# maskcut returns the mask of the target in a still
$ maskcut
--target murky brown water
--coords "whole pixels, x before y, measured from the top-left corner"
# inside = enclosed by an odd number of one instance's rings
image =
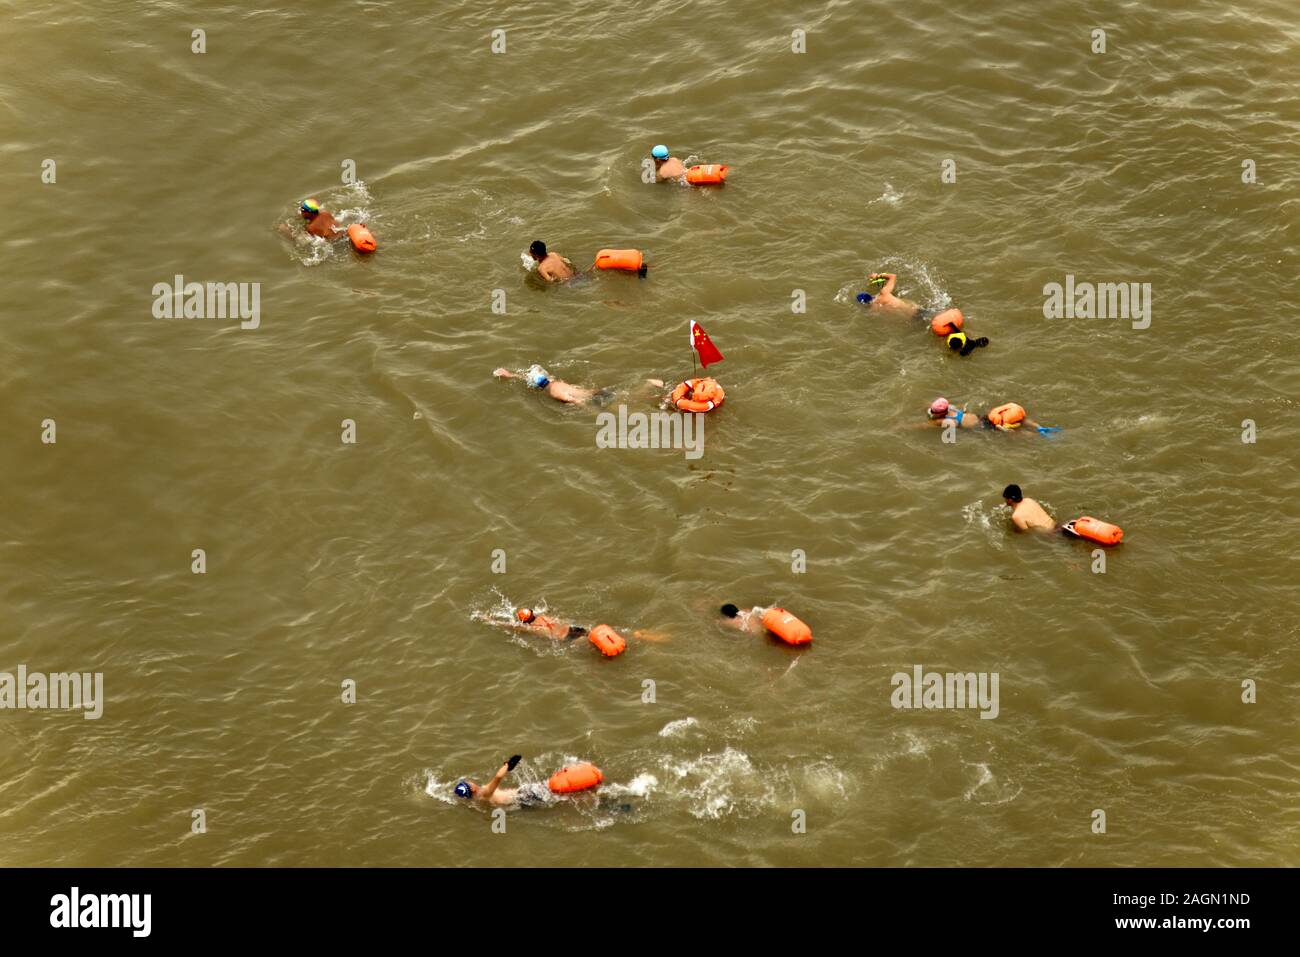
[[[102,671],[107,699],[99,721],[64,712],[0,711],[0,864],[621,864],[1120,865],[1291,864],[1300,848],[1296,530],[1299,348],[1289,316],[1297,274],[1298,14],[1289,2],[1181,3],[1176,12],[1127,3],[812,5],[799,14],[764,4],[545,5],[366,3],[335,11],[41,0],[4,6],[0,50],[0,155],[6,180],[0,392],[5,414],[0,671]],[[699,319],[723,351],[727,405],[707,420],[705,452],[597,449],[595,412],[563,408],[489,373],[536,363],[642,410],[641,380],[687,373],[687,320]],[[535,780],[578,757],[605,769],[604,797],[511,814],[505,838],[447,794],[458,775],[485,776],[512,752],[526,755],[516,779]],[[906,321],[871,316],[853,300],[872,269],[899,272],[902,294],[932,306],[955,301],[991,347],[959,360]],[[515,603],[544,603],[558,616],[668,634],[606,662],[586,643],[547,648],[473,619]],[[1062,520],[1090,512],[1126,528],[1102,575],[1083,545],[1012,536],[998,494],[1015,481]],[[1000,712],[892,709],[891,674],[925,670],[999,673]],[[260,284],[260,321],[154,319],[152,286],[185,280]],[[1064,432],[1050,438],[914,430],[936,394],[982,409],[1010,398]],[[1151,321],[1043,318],[1044,284],[1151,283]],[[562,289],[536,286],[519,255],[537,237],[584,266],[605,245],[648,250],[650,278],[606,275]],[[307,194],[370,224],[382,247],[374,258],[286,241],[274,230]],[[721,629],[713,611],[719,603],[784,604],[813,625],[815,642],[802,652]],[[723,191],[643,185],[639,163],[662,140],[679,154],[735,167]],[[793,29],[807,30],[807,53],[790,52]],[[191,53],[192,29],[206,30],[207,53]],[[1095,27],[1107,29],[1107,52],[1090,52]]]

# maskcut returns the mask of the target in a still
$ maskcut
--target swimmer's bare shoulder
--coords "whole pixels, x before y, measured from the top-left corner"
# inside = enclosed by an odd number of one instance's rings
[[[1047,512],[1035,499],[1025,497],[1015,508],[1012,515],[1013,524],[1020,530],[1053,531],[1056,525]]]

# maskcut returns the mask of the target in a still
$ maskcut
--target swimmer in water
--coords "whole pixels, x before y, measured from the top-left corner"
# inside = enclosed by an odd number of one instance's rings
[[[306,230],[309,235],[329,240],[337,239],[344,235],[344,231],[338,224],[332,214],[321,208],[317,200],[313,198],[308,198],[302,202],[300,209],[302,217],[307,220]]]
[[[1060,430],[1054,427],[1043,427],[1027,416],[1014,425],[996,425],[985,415],[968,412],[964,407],[959,409],[953,408],[947,399],[940,397],[932,402],[927,413],[930,425],[942,427],[946,419],[953,419],[958,428],[969,429],[979,428],[1007,432],[1016,431],[1021,425],[1040,434],[1046,435]]]
[[[549,373],[539,365],[534,364],[522,375],[501,367],[494,370],[493,375],[499,378],[508,379],[522,378],[530,389],[545,389],[549,396],[559,402],[570,404],[585,404],[593,401],[598,405],[611,398],[614,394],[613,390],[607,389],[599,391],[573,385],[550,377]]]
[[[686,169],[683,163],[675,157],[670,156],[668,146],[660,144],[653,147],[651,154],[656,166],[656,176],[658,181],[680,180],[686,175]]]
[[[550,798],[550,792],[545,784],[525,784],[518,788],[500,788],[502,782],[521,760],[521,755],[513,755],[499,769],[488,784],[481,786],[468,779],[463,779],[454,786],[454,794],[460,798],[502,807],[517,806],[535,806],[547,803]]]
[[[587,635],[588,629],[535,612],[530,608],[522,607],[515,610],[515,620],[508,625],[557,640],[572,640]]]
[[[960,329],[965,320],[960,310],[954,307],[936,313],[917,304],[894,295],[897,282],[896,273],[872,273],[869,278],[872,284],[884,283],[882,287],[876,294],[862,293],[857,294],[857,301],[872,311],[902,313],[908,317],[930,321],[932,330],[945,337],[947,347],[963,356],[967,356],[977,348],[989,345],[987,337],[971,338]]]
[[[541,279],[549,283],[562,282],[574,278],[577,274],[569,260],[554,252],[548,252],[545,242],[539,240],[531,242],[528,252],[531,258],[537,263],[536,272]]]
[[[1002,493],[1006,504],[1012,509],[1011,520],[1015,528],[1020,531],[1054,532],[1061,528],[1036,500],[1024,497],[1019,486],[1014,483],[1006,487]]]
[[[720,611],[723,617],[723,624],[747,632],[757,634],[764,634],[766,629],[762,622],[762,616],[767,609],[757,606],[748,611],[741,610],[734,604],[729,603],[722,605]]]

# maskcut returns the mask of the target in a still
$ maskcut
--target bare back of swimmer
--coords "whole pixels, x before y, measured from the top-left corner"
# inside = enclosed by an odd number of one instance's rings
[[[1012,509],[1011,520],[1015,528],[1020,531],[1031,531],[1052,532],[1060,528],[1041,505],[1034,499],[1024,497],[1019,485],[1011,484],[1004,489],[1003,496],[1005,503]]]
[[[536,272],[540,278],[549,283],[562,282],[574,278],[577,274],[570,261],[557,253],[548,251],[544,242],[538,240],[531,243],[529,249],[529,255],[537,264]]]
[[[329,212],[321,208],[318,202],[314,199],[303,200],[300,209],[301,214],[306,221],[306,230],[309,235],[329,240],[337,239],[345,233],[335,219]]]
[[[515,613],[516,621],[511,624],[515,627],[556,640],[570,640],[587,635],[588,629],[542,614],[538,614],[529,608],[518,608]]]
[[[747,611],[741,610],[735,605],[730,603],[721,606],[722,622],[726,625],[741,631],[757,634],[764,634],[766,629],[762,622],[762,615],[768,609],[757,606]]]
[[[499,378],[510,379],[523,379],[530,388],[545,390],[549,396],[557,401],[569,404],[582,404],[592,401],[597,395],[595,390],[573,385],[559,380],[552,379],[546,371],[535,364],[525,375],[521,375],[501,367],[494,370],[493,375]]]

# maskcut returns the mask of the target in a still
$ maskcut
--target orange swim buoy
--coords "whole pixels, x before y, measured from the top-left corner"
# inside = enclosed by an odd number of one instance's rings
[[[680,411],[695,413],[704,413],[720,407],[725,399],[725,392],[717,381],[710,377],[689,379],[676,386],[670,396],[671,403]]]
[[[627,645],[626,640],[607,624],[599,624],[589,632],[589,641],[606,657],[613,657],[625,652]]]
[[[1006,428],[1016,428],[1025,418],[1026,414],[1024,409],[1016,403],[1006,403],[991,410],[987,415],[988,420],[994,425]]]
[[[605,270],[621,270],[637,272],[643,276],[645,270],[644,255],[637,249],[602,249],[596,254],[595,263],[595,268]]]
[[[1064,527],[1067,532],[1103,545],[1116,545],[1122,542],[1123,530],[1117,526],[1088,516],[1084,516],[1067,523]]]
[[[932,331],[936,336],[945,337],[961,329],[964,323],[964,318],[959,309],[949,308],[937,314],[932,318],[930,323]]]
[[[797,646],[810,643],[812,639],[812,632],[808,625],[784,609],[777,607],[772,607],[764,612],[761,619],[763,625],[788,644]]]
[[[377,248],[377,243],[373,236],[364,224],[354,224],[347,227],[346,233],[352,245],[359,253],[373,253]]]
[[[688,169],[685,177],[687,182],[694,185],[706,185],[721,184],[725,182],[729,167],[721,164],[694,165]]]
[[[595,787],[603,782],[603,775],[599,768],[589,763],[583,763],[563,768],[552,775],[548,780],[548,787],[553,793],[562,794],[577,792]]]

